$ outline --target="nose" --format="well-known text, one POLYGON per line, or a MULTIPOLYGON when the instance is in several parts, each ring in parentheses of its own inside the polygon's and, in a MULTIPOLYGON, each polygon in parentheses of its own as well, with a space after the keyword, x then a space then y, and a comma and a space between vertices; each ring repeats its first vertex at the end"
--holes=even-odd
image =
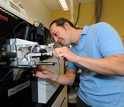
POLYGON ((55 43, 56 41, 58 44, 58 38, 54 36, 55 43))

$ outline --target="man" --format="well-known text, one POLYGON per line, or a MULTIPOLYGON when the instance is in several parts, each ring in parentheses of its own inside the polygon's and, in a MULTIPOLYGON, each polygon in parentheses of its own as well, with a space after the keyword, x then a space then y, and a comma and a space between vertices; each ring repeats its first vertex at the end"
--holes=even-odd
MULTIPOLYGON (((80 88, 78 94, 78 100, 77 107, 91 107, 89 106, 96 107, 124 107, 124 49, 120 38, 118 34, 115 29, 108 24, 104 22, 99 23, 89 26, 85 26, 83 29, 77 28, 69 21, 68 20, 63 18, 60 18, 53 21, 50 26, 50 32, 53 39, 57 42, 62 45, 64 46, 53 50, 53 54, 56 58, 69 60, 68 61, 68 67, 66 73, 67 74, 60 75, 56 82, 65 85, 72 85, 75 79, 76 73, 77 70, 81 68, 82 72, 80 76, 80 82, 79 86, 80 88), (70 45, 68 44, 72 44, 72 47, 70 51, 66 46, 70 45)), ((47 67, 43 66, 39 66, 37 71, 36 72, 36 76, 40 78, 49 79, 55 81, 58 75, 48 69, 47 67)))

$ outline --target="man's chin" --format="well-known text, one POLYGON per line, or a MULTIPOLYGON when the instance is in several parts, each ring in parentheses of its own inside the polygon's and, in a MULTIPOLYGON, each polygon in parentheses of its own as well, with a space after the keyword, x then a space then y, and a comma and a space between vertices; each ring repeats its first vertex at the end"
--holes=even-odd
POLYGON ((67 46, 67 47, 71 44, 68 44, 64 45, 61 46, 67 46))

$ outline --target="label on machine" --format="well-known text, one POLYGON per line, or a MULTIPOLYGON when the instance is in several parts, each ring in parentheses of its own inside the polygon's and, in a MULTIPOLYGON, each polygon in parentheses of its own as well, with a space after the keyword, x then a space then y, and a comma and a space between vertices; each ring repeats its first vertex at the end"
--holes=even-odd
POLYGON ((19 17, 26 21, 28 21, 28 20, 25 10, 23 9, 13 2, 9 0, 0 0, 0 7, 6 10, 19 17))

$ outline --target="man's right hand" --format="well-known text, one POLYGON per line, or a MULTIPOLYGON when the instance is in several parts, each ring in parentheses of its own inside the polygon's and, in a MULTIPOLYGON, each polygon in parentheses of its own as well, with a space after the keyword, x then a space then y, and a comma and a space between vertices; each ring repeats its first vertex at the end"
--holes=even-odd
POLYGON ((35 69, 37 70, 32 72, 34 73, 33 76, 34 76, 45 79, 50 79, 50 78, 53 73, 53 72, 49 70, 46 66, 41 66, 43 65, 39 66, 35 69))

